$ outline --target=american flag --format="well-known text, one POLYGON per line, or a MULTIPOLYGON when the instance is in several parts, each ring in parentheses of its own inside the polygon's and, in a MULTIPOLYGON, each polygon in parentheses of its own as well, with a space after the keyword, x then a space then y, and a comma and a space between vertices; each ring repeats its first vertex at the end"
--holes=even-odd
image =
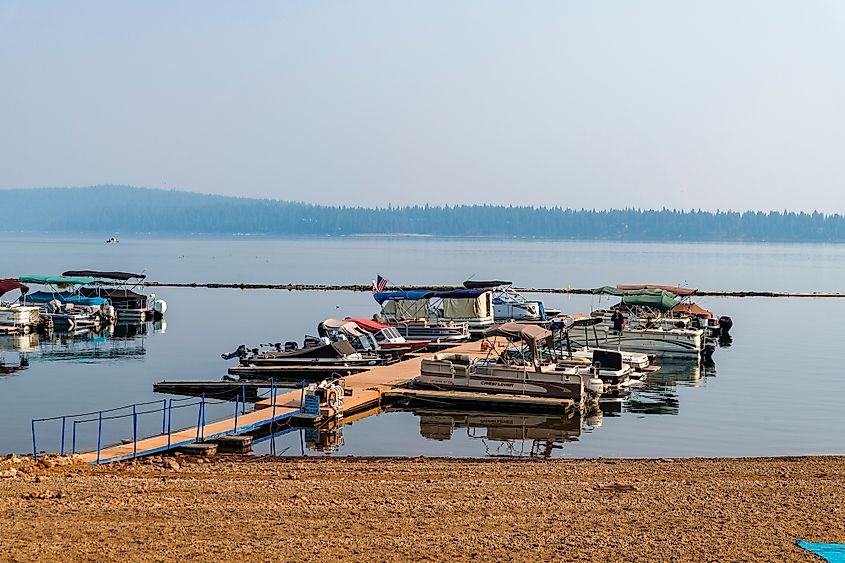
POLYGON ((387 286, 389 282, 386 278, 384 278, 378 273, 375 281, 373 281, 372 292, 383 292, 387 286))

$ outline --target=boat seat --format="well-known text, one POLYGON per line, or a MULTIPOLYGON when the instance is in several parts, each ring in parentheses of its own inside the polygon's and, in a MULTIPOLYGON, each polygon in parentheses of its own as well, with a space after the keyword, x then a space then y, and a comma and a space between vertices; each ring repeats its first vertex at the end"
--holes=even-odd
POLYGON ((469 364, 472 360, 472 356, 468 354, 444 353, 437 353, 432 356, 431 360, 438 361, 449 361, 457 363, 469 364))

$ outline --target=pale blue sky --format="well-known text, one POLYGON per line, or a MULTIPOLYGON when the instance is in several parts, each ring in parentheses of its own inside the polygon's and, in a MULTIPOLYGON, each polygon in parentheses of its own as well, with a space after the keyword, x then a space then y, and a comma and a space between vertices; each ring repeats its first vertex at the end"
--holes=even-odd
POLYGON ((845 3, 824 1, 620 1, 306 2, 0 2, 0 188, 115 183, 337 204, 474 203, 538 204, 597 208, 614 207, 845 210, 845 3))

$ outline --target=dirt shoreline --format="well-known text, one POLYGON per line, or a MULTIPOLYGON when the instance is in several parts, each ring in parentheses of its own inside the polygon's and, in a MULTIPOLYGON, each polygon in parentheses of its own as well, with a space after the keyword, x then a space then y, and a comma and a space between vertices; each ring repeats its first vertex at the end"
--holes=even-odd
POLYGON ((210 560, 408 560, 731 561, 814 561, 818 558, 794 546, 796 538, 845 544, 845 457, 650 460, 465 460, 418 458, 286 458, 222 456, 208 460, 184 457, 164 458, 94 467, 65 461, 35 468, 28 459, 0 460, 0 476, 16 468, 13 476, 0 478, 0 557, 4 560, 160 560, 183 558, 210 560))

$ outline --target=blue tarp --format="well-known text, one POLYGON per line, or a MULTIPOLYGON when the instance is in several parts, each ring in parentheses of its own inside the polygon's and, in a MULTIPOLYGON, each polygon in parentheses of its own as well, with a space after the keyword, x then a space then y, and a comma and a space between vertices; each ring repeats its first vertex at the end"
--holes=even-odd
POLYGON ((81 306, 89 306, 98 307, 101 305, 108 305, 109 303, 107 299, 100 297, 86 297, 76 294, 68 292, 49 292, 39 291, 26 295, 26 302, 34 304, 45 304, 53 300, 58 300, 62 303, 68 303, 81 306))
POLYGON ((824 559, 832 563, 845 563, 845 544, 833 543, 824 543, 808 542, 800 539, 796 541, 796 545, 815 554, 824 559))
POLYGON ((433 291, 415 290, 403 291, 377 292, 373 294, 376 301, 380 304, 390 300, 417 300, 436 297, 440 298, 459 299, 474 299, 485 292, 485 290, 456 289, 448 291, 433 291))
POLYGON ((433 297, 436 292, 417 290, 412 290, 410 291, 401 291, 381 292, 377 292, 373 294, 375 300, 380 304, 381 304, 389 300, 418 300, 433 297))

